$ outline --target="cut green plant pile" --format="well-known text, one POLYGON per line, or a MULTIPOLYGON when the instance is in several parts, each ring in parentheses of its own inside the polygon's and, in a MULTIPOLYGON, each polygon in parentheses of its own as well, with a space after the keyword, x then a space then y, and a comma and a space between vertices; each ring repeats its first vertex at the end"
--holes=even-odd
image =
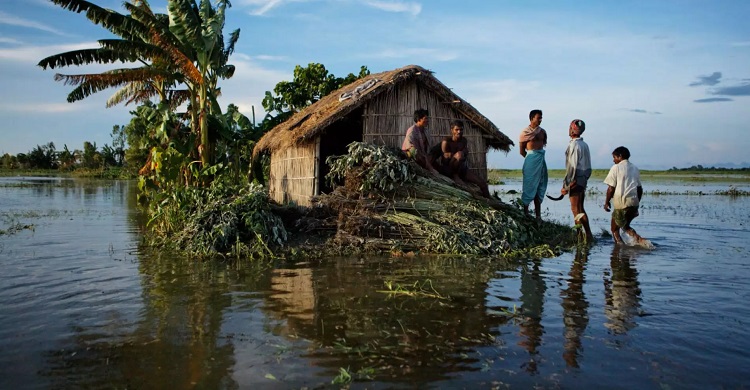
POLYGON ((182 189, 151 204, 149 225, 153 234, 148 236, 152 245, 178 250, 200 257, 226 256, 261 257, 276 257, 272 248, 280 247, 287 241, 287 232, 280 218, 271 211, 271 206, 266 189, 256 183, 245 186, 225 186, 217 179, 209 188, 191 187, 182 189))
POLYGON ((446 254, 475 255, 526 256, 543 257, 554 256, 564 248, 575 244, 572 228, 551 222, 539 222, 523 213, 519 205, 504 203, 497 198, 483 199, 476 189, 459 187, 452 180, 440 175, 431 175, 409 160, 403 159, 395 152, 381 146, 356 142, 349 145, 349 154, 342 156, 329 158, 327 162, 331 169, 327 179, 334 184, 344 182, 331 193, 314 198, 314 207, 336 213, 334 243, 367 251, 418 252, 446 254))

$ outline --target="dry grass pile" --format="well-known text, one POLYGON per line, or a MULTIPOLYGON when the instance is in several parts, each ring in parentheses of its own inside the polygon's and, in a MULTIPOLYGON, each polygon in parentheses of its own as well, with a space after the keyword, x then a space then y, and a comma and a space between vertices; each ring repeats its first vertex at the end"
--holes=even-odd
POLYGON ((338 216, 335 241, 342 245, 357 246, 367 250, 392 251, 416 251, 447 254, 518 256, 530 255, 539 257, 556 255, 564 247, 575 244, 572 228, 549 222, 538 222, 524 214, 518 205, 504 203, 495 198, 487 199, 457 186, 447 177, 431 175, 412 162, 401 157, 398 152, 385 147, 362 143, 352 143, 349 147, 349 154, 328 159, 331 170, 327 178, 333 182, 345 181, 331 193, 319 196, 313 201, 316 206, 333 210, 338 216))

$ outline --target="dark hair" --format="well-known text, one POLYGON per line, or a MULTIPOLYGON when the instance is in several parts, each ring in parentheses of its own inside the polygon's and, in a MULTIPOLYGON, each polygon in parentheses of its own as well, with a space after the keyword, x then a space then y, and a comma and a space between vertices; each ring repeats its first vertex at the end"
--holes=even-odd
POLYGON ((618 156, 625 160, 629 159, 631 155, 629 151, 626 147, 622 146, 618 146, 620 147, 615 148, 613 152, 612 153, 613 156, 618 156))
POLYGON ((420 119, 428 116, 428 110, 421 108, 414 111, 414 121, 415 123, 419 121, 420 119))
POLYGON ((450 129, 451 129, 456 126, 457 126, 463 129, 464 127, 463 121, 462 121, 458 119, 455 119, 450 122, 450 129))
POLYGON ((531 120, 538 114, 542 115, 542 110, 538 109, 533 109, 535 110, 531 110, 529 114, 529 120, 531 120))

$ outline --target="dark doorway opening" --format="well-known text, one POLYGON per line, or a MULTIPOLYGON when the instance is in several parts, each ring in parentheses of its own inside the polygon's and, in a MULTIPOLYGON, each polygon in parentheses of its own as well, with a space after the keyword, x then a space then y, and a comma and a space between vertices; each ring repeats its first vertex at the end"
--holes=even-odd
MULTIPOLYGON (((325 132, 320 137, 320 156, 318 173, 318 182, 319 194, 324 193, 330 193, 333 189, 326 179, 326 175, 330 172, 330 167, 326 163, 326 159, 330 156, 337 156, 349 153, 347 147, 351 142, 361 142, 363 139, 363 122, 362 117, 364 112, 364 108, 358 108, 328 127, 325 132)), ((342 182, 335 185, 343 185, 342 182)))

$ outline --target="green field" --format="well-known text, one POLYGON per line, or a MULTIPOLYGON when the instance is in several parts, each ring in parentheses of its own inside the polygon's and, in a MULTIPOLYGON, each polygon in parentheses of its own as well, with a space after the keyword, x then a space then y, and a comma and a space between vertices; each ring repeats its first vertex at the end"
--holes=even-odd
MULTIPOLYGON (((687 182, 729 182, 746 183, 750 182, 750 171, 746 170, 697 170, 693 171, 685 170, 662 170, 658 171, 644 170, 640 170, 642 180, 673 180, 687 182)), ((491 183, 498 183, 506 179, 522 179, 522 171, 519 169, 515 170, 499 169, 490 169, 488 172, 488 181, 491 183)), ((609 171, 608 169, 594 169, 590 180, 596 180, 603 181, 609 171)), ((553 169, 549 171, 549 178, 560 179, 564 178, 565 170, 561 169, 553 169)))

